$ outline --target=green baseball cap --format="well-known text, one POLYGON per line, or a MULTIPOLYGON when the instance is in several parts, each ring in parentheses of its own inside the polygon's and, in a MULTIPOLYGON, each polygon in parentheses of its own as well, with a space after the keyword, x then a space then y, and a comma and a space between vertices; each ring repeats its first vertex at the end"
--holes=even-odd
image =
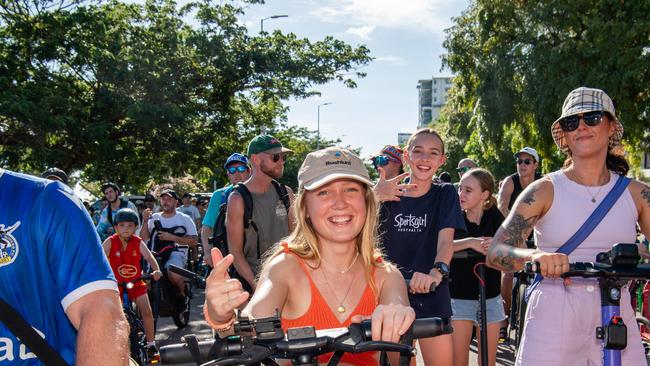
POLYGON ((258 135, 249 142, 247 154, 249 157, 253 154, 257 154, 263 152, 271 154, 293 152, 293 151, 287 148, 283 147, 282 143, 274 137, 269 135, 258 135))

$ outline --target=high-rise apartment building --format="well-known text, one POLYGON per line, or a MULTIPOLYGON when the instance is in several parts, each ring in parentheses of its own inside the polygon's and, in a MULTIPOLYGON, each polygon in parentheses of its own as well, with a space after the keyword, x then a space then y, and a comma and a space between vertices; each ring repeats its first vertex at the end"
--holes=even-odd
POLYGON ((419 92, 418 95, 418 109, 419 113, 418 124, 418 128, 425 127, 430 123, 438 119, 442 107, 446 100, 447 93, 452 84, 452 77, 435 77, 430 79, 419 80, 417 87, 419 92))

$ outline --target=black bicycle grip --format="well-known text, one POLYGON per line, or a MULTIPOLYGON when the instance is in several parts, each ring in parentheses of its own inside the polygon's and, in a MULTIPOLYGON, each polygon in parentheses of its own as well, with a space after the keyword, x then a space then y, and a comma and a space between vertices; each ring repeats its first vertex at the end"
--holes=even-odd
MULTIPOLYGON (((419 338, 426 338, 438 336, 444 334, 450 334, 452 331, 449 320, 447 320, 437 317, 433 317, 429 318, 423 318, 417 319, 411 324, 412 334, 412 338, 416 339, 419 338)), ((371 319, 366 319, 361 322, 361 326, 364 332, 364 340, 369 341, 372 339, 371 328, 371 319)))
MULTIPOLYGON (((242 344, 239 338, 226 338, 216 342, 213 340, 207 340, 198 342, 200 357, 202 362, 206 362, 215 359, 228 356, 238 355, 242 353, 242 344)), ((161 364, 174 364, 191 363, 195 362, 190 351, 189 346, 185 343, 181 343, 164 346, 159 349, 161 364)))
MULTIPOLYGON (((429 288, 429 293, 434 292, 436 289, 436 283, 434 282, 432 282, 429 288)), ((410 283, 411 279, 406 279, 405 282, 406 280, 407 291, 410 287, 410 283)))

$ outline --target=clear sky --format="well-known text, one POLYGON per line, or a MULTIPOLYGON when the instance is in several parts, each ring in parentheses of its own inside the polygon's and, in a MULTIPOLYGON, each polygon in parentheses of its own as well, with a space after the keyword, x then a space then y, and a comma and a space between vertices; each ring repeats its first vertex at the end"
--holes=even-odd
POLYGON ((348 89, 342 83, 332 83, 315 87, 322 93, 321 97, 289 101, 288 123, 317 130, 317 104, 332 102, 320 108, 320 132, 323 137, 329 139, 342 138, 343 144, 362 148, 362 156, 366 158, 376 153, 386 144, 397 144, 397 132, 414 132, 417 127, 417 81, 435 76, 450 76, 450 70, 441 70, 441 56, 445 51, 442 45, 445 38, 444 30, 452 25, 452 17, 459 16, 468 4, 467 0, 267 0, 265 5, 251 5, 243 19, 250 32, 259 32, 261 18, 273 15, 289 15, 285 18, 264 20, 264 30, 270 32, 276 29, 315 41, 331 35, 352 45, 366 45, 375 59, 363 69, 368 76, 358 80, 358 88, 348 89))

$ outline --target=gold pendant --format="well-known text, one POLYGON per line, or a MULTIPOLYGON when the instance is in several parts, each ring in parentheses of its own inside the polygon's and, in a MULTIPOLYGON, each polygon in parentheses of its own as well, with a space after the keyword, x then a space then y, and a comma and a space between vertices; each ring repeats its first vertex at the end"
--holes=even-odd
POLYGON ((346 309, 341 303, 337 309, 337 310, 339 313, 343 313, 347 310, 346 309))

